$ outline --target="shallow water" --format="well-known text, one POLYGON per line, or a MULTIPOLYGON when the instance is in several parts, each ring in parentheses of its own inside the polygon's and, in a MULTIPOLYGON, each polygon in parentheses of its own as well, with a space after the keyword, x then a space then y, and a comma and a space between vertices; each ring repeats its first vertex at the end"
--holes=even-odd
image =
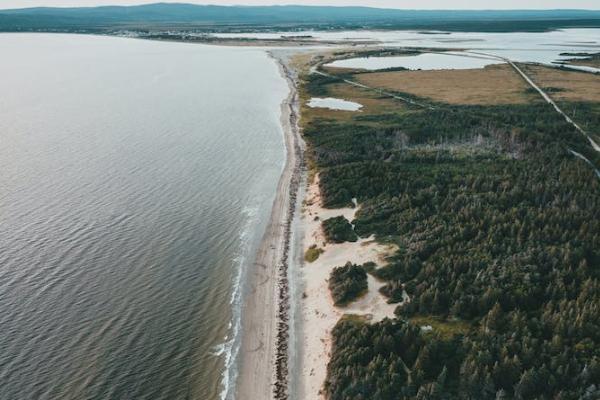
POLYGON ((235 354, 242 275, 263 233, 285 156, 280 121, 280 104, 289 91, 275 64, 263 51, 79 35, 1 34, 0 39, 0 139, 0 200, 2 220, 0 227, 0 399, 218 399, 235 374, 235 367, 225 373, 235 354))
POLYGON ((497 60, 458 52, 453 55, 433 53, 427 53, 409 56, 377 57, 360 57, 334 61, 327 65, 332 67, 368 70, 378 70, 401 67, 411 70, 432 70, 455 69, 479 69, 489 65, 502 63, 497 60))
MULTIPOLYGON (((426 34, 414 31, 375 31, 371 30, 345 31, 312 31, 294 32, 293 35, 309 35, 318 40, 339 41, 379 41, 388 46, 419 47, 453 49, 469 49, 485 51, 487 53, 515 57, 515 61, 550 63, 564 59, 559 53, 568 52, 600 52, 600 28, 578 28, 576 29, 564 29, 547 32, 519 32, 497 33, 467 32, 430 32, 426 34)), ((218 36, 277 38, 283 35, 290 35, 290 33, 273 32, 275 33, 229 34, 219 34, 218 36)))
POLYGON ((333 98, 327 97, 329 98, 311 98, 307 105, 312 108, 325 108, 333 110, 352 111, 357 111, 361 109, 362 105, 358 103, 341 99, 333 98))

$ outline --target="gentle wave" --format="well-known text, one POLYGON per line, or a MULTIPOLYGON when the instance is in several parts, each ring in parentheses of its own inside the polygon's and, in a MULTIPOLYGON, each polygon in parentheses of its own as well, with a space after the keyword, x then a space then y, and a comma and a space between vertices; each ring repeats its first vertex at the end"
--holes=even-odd
POLYGON ((242 289, 246 274, 245 268, 246 264, 247 256, 250 251, 252 234, 256 235, 258 232, 253 232, 259 212, 259 206, 245 206, 242 211, 245 221, 243 229, 240 231, 239 238, 241 244, 238 255, 234 259, 234 266, 236 273, 233 280, 230 301, 232 308, 232 318, 228 325, 229 334, 225 338, 224 342, 218 345, 215 352, 224 359, 224 368, 221 379, 221 383, 222 389, 220 395, 221 400, 233 399, 234 394, 231 383, 236 381, 238 372, 235 367, 240 347, 240 341, 242 301, 242 289))
POLYGON ((0 74, 12 77, 0 82, 6 107, 0 108, 2 203, 2 223, 0 227, 0 345, 0 398, 78 399, 85 398, 153 400, 232 399, 239 348, 240 320, 246 270, 260 239, 280 172, 283 145, 279 123, 280 103, 288 91, 275 65, 263 51, 159 43, 99 37, 25 34, 0 36, 6 62, 0 63, 0 74))

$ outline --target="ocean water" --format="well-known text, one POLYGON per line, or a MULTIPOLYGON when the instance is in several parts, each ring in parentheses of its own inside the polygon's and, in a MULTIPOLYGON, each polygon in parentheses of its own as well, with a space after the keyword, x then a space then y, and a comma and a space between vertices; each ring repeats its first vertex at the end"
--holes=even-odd
MULTIPOLYGON (((398 31, 388 30, 382 31, 366 30, 344 31, 310 31, 294 32, 293 35, 303 35, 312 36, 315 40, 360 42, 378 41, 387 46, 416 47, 422 47, 438 49, 470 49, 504 57, 508 57, 515 61, 528 62, 550 63, 559 62, 565 58, 560 53, 567 52, 600 52, 600 28, 575 28, 573 29, 562 29, 546 32, 515 32, 497 33, 475 32, 438 32, 398 31)), ((220 37, 243 37, 276 38, 291 34, 283 32, 273 32, 269 33, 232 33, 214 34, 220 37)))
POLYGON ((289 91, 274 61, 259 49, 228 48, 81 35, 1 34, 0 39, 0 279, 0 399, 216 399, 228 397, 235 372, 240 291, 266 223, 285 156, 280 120, 280 104, 289 91))

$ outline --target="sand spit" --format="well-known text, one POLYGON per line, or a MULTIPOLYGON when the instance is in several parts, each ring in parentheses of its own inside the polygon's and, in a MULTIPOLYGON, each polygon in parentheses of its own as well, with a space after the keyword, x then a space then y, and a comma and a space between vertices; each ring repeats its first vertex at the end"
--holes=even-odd
POLYGON ((290 248, 291 226, 295 212, 299 186, 304 169, 303 144, 299 133, 298 122, 299 102, 296 87, 296 78, 288 66, 284 58, 277 58, 282 74, 290 86, 290 94, 282 104, 282 125, 284 130, 286 147, 286 163, 279 182, 270 219, 253 267, 249 272, 249 289, 246 295, 242 319, 242 335, 240 353, 240 372, 236 387, 236 400, 283 400, 288 398, 288 376, 289 298, 288 265, 290 248))
POLYGON ((329 361, 331 349, 331 330, 344 314, 362 315, 372 322, 379 321, 387 317, 393 318, 397 304, 387 304, 386 298, 379 293, 379 288, 385 284, 368 275, 368 293, 363 297, 343 308, 335 307, 328 288, 328 280, 332 269, 349 261, 358 264, 375 261, 381 267, 385 262, 384 258, 395 251, 394 246, 377 244, 372 238, 361 239, 354 243, 326 244, 321 227, 322 220, 341 215, 352 221, 358 208, 327 209, 321 208, 318 174, 308 188, 302 215, 304 238, 303 246, 305 250, 315 244, 325 251, 314 263, 305 263, 302 271, 304 291, 304 298, 302 302, 302 327, 303 337, 301 383, 299 398, 308 400, 323 399, 322 388, 326 375, 326 368, 329 361))

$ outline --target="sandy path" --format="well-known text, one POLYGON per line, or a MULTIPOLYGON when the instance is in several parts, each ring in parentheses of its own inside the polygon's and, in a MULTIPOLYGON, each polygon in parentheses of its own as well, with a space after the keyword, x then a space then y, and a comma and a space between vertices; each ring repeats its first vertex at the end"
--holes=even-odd
POLYGON ((326 369, 331 349, 331 331, 340 318, 346 313, 364 315, 374 322, 388 317, 392 318, 397 304, 387 304, 386 300, 378 291, 383 284, 369 275, 368 280, 369 291, 366 295, 344 308, 335 307, 328 288, 328 280, 332 269, 349 261, 360 264, 372 261, 381 266, 385 263, 384 258, 395 250, 393 246, 379 245, 370 238, 360 240, 354 243, 330 244, 323 245, 325 241, 321 227, 321 221, 336 216, 343 215, 351 222, 354 218, 357 208, 323 209, 320 205, 318 175, 308 188, 302 218, 305 233, 303 246, 305 250, 314 244, 324 249, 324 253, 313 263, 305 263, 303 269, 304 297, 302 307, 302 330, 304 335, 302 353, 302 380, 299 398, 308 400, 325 399, 320 392, 326 376, 326 369))

